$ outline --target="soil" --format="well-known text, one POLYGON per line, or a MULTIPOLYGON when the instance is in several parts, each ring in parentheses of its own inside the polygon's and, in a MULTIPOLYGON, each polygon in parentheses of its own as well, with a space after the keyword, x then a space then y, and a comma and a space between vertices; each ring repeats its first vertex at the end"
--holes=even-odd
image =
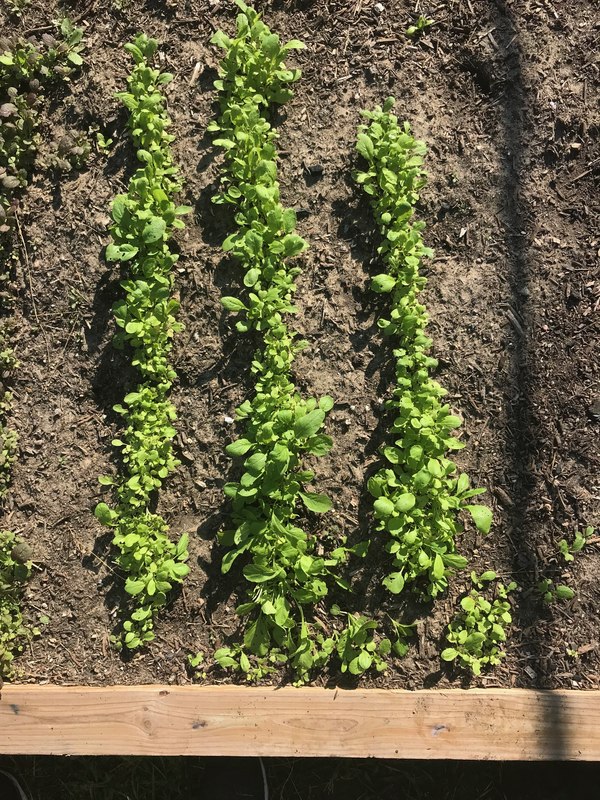
MULTIPOLYGON (((468 529, 459 545, 477 570, 490 568, 519 583, 514 622, 503 665, 470 685, 600 688, 600 536, 569 566, 558 557, 558 540, 599 521, 600 395, 598 376, 600 104, 600 21, 595 0, 451 0, 421 8, 436 24, 415 41, 403 33, 415 16, 414 3, 359 0, 257 2, 272 30, 308 45, 293 58, 304 73, 278 123, 282 198, 299 211, 299 233, 310 241, 297 291, 297 328, 311 345, 296 361, 297 384, 306 396, 330 393, 337 401, 328 423, 335 450, 317 463, 318 485, 336 501, 327 525, 355 540, 370 530, 365 480, 386 434, 380 406, 394 375, 389 352, 375 326, 384 306, 368 289, 369 276, 379 271, 373 218, 351 179, 359 111, 395 95, 399 114, 428 145, 428 182, 419 211, 436 258, 425 266, 429 281, 424 295, 441 381, 465 422, 459 462, 477 485, 485 486, 496 517, 492 533, 483 540, 468 529), (545 606, 534 587, 543 576, 573 586, 576 600, 545 606)), ((14 377, 14 420, 22 447, 2 525, 21 533, 35 550, 37 569, 26 595, 26 614, 50 619, 20 661, 21 681, 100 684, 191 681, 185 662, 189 652, 211 652, 236 630, 236 583, 221 578, 215 536, 228 511, 221 490, 233 468, 223 449, 235 432, 228 418, 249 391, 248 362, 256 343, 237 334, 218 299, 239 285, 239 268, 222 259, 219 247, 230 223, 211 202, 220 160, 204 131, 212 116, 218 55, 208 41, 218 26, 231 31, 235 12, 227 0, 92 0, 67 4, 70 14, 85 30, 85 66, 80 76, 49 97, 43 124, 40 166, 22 204, 14 341, 21 365, 14 377), (123 87, 131 63, 121 47, 140 30, 159 38, 161 63, 176 76, 168 91, 175 152, 186 182, 181 200, 195 209, 178 241, 181 255, 176 278, 184 327, 172 358, 179 377, 172 398, 179 412, 177 450, 182 462, 158 501, 173 530, 191 532, 191 575, 157 624, 157 642, 128 661, 109 647, 123 585, 112 567, 109 538, 92 515, 103 492, 96 478, 118 469, 111 443, 120 423, 112 408, 134 384, 123 355, 112 348, 111 305, 120 294, 118 270, 103 260, 110 199, 125 187, 132 165, 123 112, 113 94, 123 87), (64 134, 98 129, 115 140, 108 156, 94 149, 84 170, 59 176, 43 167, 44 156, 64 134)), ((439 662, 440 641, 468 581, 460 575, 433 608, 417 610, 417 645, 374 684, 391 687, 450 686, 463 680, 439 662)), ((37 33, 59 14, 57 2, 32 0, 19 22, 0 11, 0 23, 16 33, 37 33)), ((364 608, 381 608, 380 572, 357 565, 364 608)), ((212 670, 207 681, 228 679, 212 670)))

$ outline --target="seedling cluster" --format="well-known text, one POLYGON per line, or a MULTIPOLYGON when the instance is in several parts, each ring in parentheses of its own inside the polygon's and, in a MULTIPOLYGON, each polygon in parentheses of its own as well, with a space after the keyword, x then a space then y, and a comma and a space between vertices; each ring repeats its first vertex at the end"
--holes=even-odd
POLYGON ((479 576, 472 572, 471 578, 476 587, 470 591, 468 595, 461 600, 461 611, 449 625, 447 639, 451 646, 442 651, 441 658, 448 662, 456 661, 460 667, 471 670, 474 675, 479 675, 483 667, 498 665, 506 654, 503 647, 507 637, 506 628, 512 623, 511 606, 508 595, 517 588, 516 583, 512 582, 507 586, 497 580, 496 572, 488 571, 479 576), (495 585, 495 595, 491 601, 480 592, 484 585, 495 585))
POLYGON ((332 504, 327 497, 307 489, 315 474, 302 466, 303 455, 324 456, 332 446, 331 438, 322 432, 327 413, 334 405, 331 397, 302 399, 292 379, 293 357, 305 346, 287 326, 286 316, 295 313, 293 298, 299 267, 287 261, 304 251, 307 243, 295 233, 296 212, 281 205, 278 180, 275 143, 277 136, 268 119, 269 106, 286 102, 292 96, 290 86, 301 73, 287 68, 284 60, 292 50, 304 47, 298 40, 282 44, 252 9, 239 0, 236 38, 217 32, 211 41, 226 50, 216 87, 220 93, 220 118, 208 128, 216 134, 215 143, 226 150, 221 190, 213 202, 234 207, 236 229, 222 245, 244 268, 244 297, 223 297, 224 308, 238 313, 237 331, 257 330, 264 342, 250 365, 255 379, 254 395, 237 409, 236 418, 244 424, 244 435, 226 447, 229 455, 243 459, 243 472, 239 481, 228 483, 224 491, 231 500, 232 524, 220 534, 221 544, 229 549, 222 561, 223 573, 230 570, 238 556, 245 555, 243 575, 248 583, 248 600, 236 609, 245 622, 243 644, 221 649, 216 655, 219 663, 257 677, 270 669, 269 663, 289 662, 300 678, 327 657, 309 621, 310 609, 327 595, 329 580, 334 580, 347 552, 335 547, 327 558, 317 555, 315 538, 296 522, 303 509, 316 513, 326 512, 332 504))
POLYGON ((470 488, 468 475, 459 473, 447 453, 463 448, 464 444, 451 434, 462 422, 442 400, 447 392, 430 376, 438 361, 429 355, 432 342, 424 332, 429 318, 418 298, 427 281, 419 272, 421 260, 434 254, 422 241, 423 222, 413 221, 414 208, 425 181, 422 166, 425 146, 413 138, 407 123, 401 126, 392 111, 394 100, 389 97, 384 106, 363 114, 370 123, 359 128, 357 148, 368 166, 354 176, 369 197, 383 239, 378 251, 387 269, 372 279, 371 287, 375 292, 389 295, 389 313, 377 322, 384 335, 392 339, 396 366, 396 385, 386 406, 394 415, 389 443, 382 449, 383 464, 368 482, 378 529, 387 535, 386 549, 392 558, 392 570, 383 583, 392 594, 399 595, 407 586, 425 598, 434 598, 448 586, 448 578, 453 570, 466 566, 466 559, 456 553, 456 536, 463 529, 458 514, 463 509, 470 513, 478 529, 484 534, 490 530, 492 512, 484 505, 471 505, 466 501, 486 490, 470 488))
POLYGON ((21 652, 28 637, 34 634, 38 631, 26 625, 21 612, 21 597, 25 585, 31 573, 32 566, 30 549, 26 543, 10 531, 0 531, 0 684, 2 678, 9 678, 14 674, 13 663, 15 655, 21 652))
POLYGON ((113 440, 113 445, 121 449, 123 469, 118 479, 102 476, 100 484, 117 486, 117 506, 112 508, 102 501, 96 508, 97 519, 114 529, 113 544, 119 549, 117 564, 126 576, 125 589, 135 607, 114 642, 133 650, 154 639, 153 621, 156 611, 166 604, 168 592, 188 574, 187 534, 175 542, 169 538, 167 522, 158 514, 150 511, 151 500, 166 478, 179 464, 173 453, 175 409, 168 396, 176 375, 168 360, 174 334, 183 328, 174 316, 180 304, 172 297, 173 283, 172 269, 179 257, 171 251, 168 243, 174 229, 184 227, 180 217, 190 208, 176 205, 172 197, 181 189, 170 148, 173 138, 167 131, 170 123, 162 90, 172 77, 148 64, 157 50, 157 41, 140 34, 126 49, 134 59, 135 66, 128 80, 128 91, 117 95, 130 112, 129 126, 140 166, 130 180, 128 194, 116 196, 112 206, 112 242, 106 250, 106 260, 126 264, 127 278, 121 283, 126 295, 113 309, 119 330, 115 337, 115 346, 128 348, 132 355, 132 364, 140 374, 140 384, 114 409, 124 418, 125 428, 122 438, 113 440))

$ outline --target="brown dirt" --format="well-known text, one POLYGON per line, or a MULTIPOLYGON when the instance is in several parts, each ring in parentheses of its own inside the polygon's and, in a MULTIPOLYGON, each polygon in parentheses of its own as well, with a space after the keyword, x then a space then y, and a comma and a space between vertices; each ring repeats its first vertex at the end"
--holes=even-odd
MULTIPOLYGON (((598 218, 600 25, 595 1, 457 0, 421 9, 437 22, 419 42, 402 33, 414 16, 414 4, 347 0, 258 3, 273 30, 308 43, 297 59, 304 73, 279 125, 283 200, 300 210, 299 232, 311 242, 299 283, 297 327, 311 344, 297 362, 298 383, 305 394, 331 393, 337 401, 328 426, 336 444, 330 457, 318 460, 318 482, 336 501, 328 523, 354 538, 369 529, 363 479, 383 438, 379 407, 393 372, 374 323, 381 307, 368 290, 368 276, 377 269, 372 218, 350 177, 358 112, 394 94, 400 115, 429 146, 429 181, 419 212, 427 224, 426 239, 436 250, 425 295, 441 380, 465 420, 460 464, 489 494, 496 516, 492 535, 481 541, 468 531, 460 545, 476 569, 492 567, 521 586, 506 662, 477 683, 490 686, 600 687, 598 544, 592 544, 566 571, 558 558, 558 539, 598 520, 600 446, 593 403, 598 401, 598 218), (544 608, 533 588, 541 575, 571 584, 577 600, 544 608), (307 165, 321 164, 322 176, 308 175, 307 165), (576 661, 566 655, 566 646, 582 651, 576 661)), ((247 363, 254 344, 237 336, 218 301, 226 285, 238 283, 238 268, 222 260, 218 246, 228 226, 209 201, 219 169, 204 130, 213 113, 216 54, 208 42, 216 26, 231 29, 234 13, 230 2, 93 1, 69 6, 87 34, 84 73, 49 101, 41 151, 67 131, 98 127, 116 140, 108 158, 95 150, 85 170, 59 178, 41 169, 23 201, 16 347, 21 366, 15 377, 15 422, 22 450, 3 524, 22 533, 34 548, 39 566, 26 597, 29 615, 47 614, 51 620, 20 662, 24 680, 83 683, 187 682, 185 656, 198 648, 208 653, 235 629, 233 584, 220 579, 214 539, 226 509, 221 490, 231 466, 222 449, 234 432, 226 420, 247 391, 247 363), (110 443, 120 421, 110 409, 130 388, 132 376, 111 346, 111 305, 119 293, 118 274, 102 259, 110 199, 125 186, 131 164, 123 113, 112 93, 123 86, 130 64, 121 46, 140 30, 159 38, 165 67, 176 75, 168 95, 177 155, 186 183, 182 199, 196 211, 179 240, 182 255, 177 276, 185 329, 175 348, 180 467, 159 499, 174 531, 191 531, 191 576, 158 623, 156 644, 126 663, 108 645, 119 596, 107 537, 91 513, 101 494, 96 477, 117 469, 110 443), (189 84, 198 61, 198 81, 189 84)), ((458 679, 439 663, 440 639, 467 581, 460 576, 430 614, 420 609, 417 646, 378 684, 411 687, 448 685, 458 679)), ((14 30, 35 30, 56 16, 57 3, 34 0, 14 30)), ((377 577, 358 565, 367 607, 380 605, 377 577)))

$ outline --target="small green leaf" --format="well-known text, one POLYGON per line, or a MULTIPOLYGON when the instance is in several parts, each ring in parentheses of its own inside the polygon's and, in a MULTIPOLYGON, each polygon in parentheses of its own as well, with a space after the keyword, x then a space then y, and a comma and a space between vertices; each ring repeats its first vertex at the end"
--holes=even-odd
POLYGON ((574 598, 575 594, 573 590, 569 587, 565 585, 556 585, 556 595, 559 599, 564 600, 570 600, 574 598))
POLYGON ((237 298, 228 296, 221 298, 221 304, 226 310, 234 312, 238 312, 246 309, 246 307, 242 301, 237 298))
POLYGON ((492 512, 487 506, 479 505, 468 505, 464 507, 470 513, 477 528, 481 533, 485 534, 489 533, 491 526, 493 517, 492 512))
POLYGON ((385 273, 382 273, 372 278, 371 285, 372 290, 378 293, 388 293, 392 291, 396 285, 396 280, 391 276, 385 273))
POLYGON ((165 220, 159 217, 153 217, 145 224, 142 234, 144 242, 148 244, 157 242, 164 236, 166 229, 166 224, 165 220))
POLYGON ((375 500, 373 506, 375 511, 379 516, 384 517, 389 517, 394 511, 394 504, 387 498, 382 496, 375 500))
POLYGON ((306 508, 316 513, 324 513, 330 510, 332 506, 332 502, 326 495, 320 494, 300 492, 300 496, 306 508))
POLYGON ((242 438, 231 443, 225 448, 228 455, 233 456, 241 456, 248 452, 253 445, 249 440, 242 438))
POLYGON ((459 656, 458 651, 454 648, 447 648, 442 651, 441 656, 442 660, 449 662, 454 660, 459 656))
POLYGON ((397 594, 401 593, 403 589, 405 584, 405 580, 401 572, 390 573, 383 581, 383 585, 392 593, 397 594))
POLYGON ((106 503, 99 503, 96 507, 94 511, 95 516, 102 524, 106 525, 110 525, 113 520, 115 513, 109 507, 106 503))

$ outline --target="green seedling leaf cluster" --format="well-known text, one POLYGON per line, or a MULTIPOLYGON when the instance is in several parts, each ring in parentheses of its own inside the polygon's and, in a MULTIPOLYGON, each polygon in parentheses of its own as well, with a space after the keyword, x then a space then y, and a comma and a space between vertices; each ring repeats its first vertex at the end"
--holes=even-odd
POLYGON ((173 298, 173 268, 179 257, 170 250, 168 243, 174 229, 185 227, 179 217, 191 209, 176 206, 172 198, 181 188, 170 147, 173 138, 168 132, 170 120, 166 112, 163 89, 172 77, 149 66, 158 42, 140 34, 126 49, 134 59, 135 66, 128 80, 128 91, 117 94, 130 113, 129 126, 140 166, 131 179, 127 194, 117 196, 112 205, 112 243, 107 247, 106 260, 124 263, 128 277, 121 285, 126 295, 113 308, 118 330, 114 342, 117 347, 127 347, 132 354, 132 363, 140 373, 140 384, 114 409, 123 417, 125 428, 121 438, 113 440, 113 445, 121 450, 123 469, 118 479, 100 477, 101 485, 116 485, 117 503, 115 509, 102 502, 95 509, 96 518, 114 530, 113 542, 119 552, 117 563, 126 576, 125 589, 134 608, 115 643, 133 650, 154 639, 154 615, 166 603, 168 592, 188 574, 188 538, 185 534, 176 543, 169 538, 167 524, 161 516, 150 511, 151 500, 166 478, 179 464, 173 453, 175 409, 168 396, 176 374, 168 360, 173 337, 183 327, 174 318, 180 304, 173 298))
POLYGON ((281 205, 276 162, 275 133, 268 118, 269 106, 286 102, 300 73, 284 64, 290 51, 304 46, 296 40, 283 45, 253 10, 238 0, 237 33, 232 39, 219 30, 211 41, 225 50, 216 87, 220 94, 220 117, 208 127, 226 153, 221 190, 213 202, 234 207, 236 229, 222 244, 244 269, 244 297, 223 297, 224 308, 238 315, 237 330, 260 332, 263 344, 251 363, 256 391, 236 411, 237 420, 244 425, 244 435, 227 446, 227 453, 244 465, 240 480, 226 484, 225 493, 231 501, 232 523, 220 535, 220 543, 227 548, 221 567, 227 573, 239 557, 243 557, 243 575, 247 583, 247 600, 236 609, 246 627, 242 644, 217 651, 216 660, 223 667, 240 670, 253 678, 263 675, 281 663, 288 663, 302 681, 313 667, 325 663, 334 649, 309 621, 312 608, 327 595, 329 582, 339 580, 339 570, 347 555, 344 548, 332 545, 327 556, 297 520, 302 514, 328 512, 332 501, 309 487, 315 475, 302 465, 303 455, 324 456, 333 442, 323 431, 326 416, 334 404, 332 398, 302 399, 294 383, 291 370, 296 353, 305 346, 287 326, 286 317, 294 312, 295 279, 301 269, 291 260, 305 250, 307 243, 295 233, 295 212, 281 205))
POLYGON ((14 676, 13 662, 15 655, 21 652, 28 638, 36 634, 37 630, 26 625, 20 609, 21 596, 31 573, 32 565, 31 559, 32 555, 29 546, 12 532, 0 531, 0 679, 7 679, 14 676))
POLYGON ((507 639, 506 628, 512 623, 511 606, 508 595, 517 588, 515 582, 506 586, 500 582, 495 583, 495 595, 491 601, 479 591, 485 584, 490 585, 497 579, 496 572, 489 571, 478 577, 472 572, 471 579, 477 588, 471 590, 468 595, 461 600, 461 611, 449 625, 447 639, 451 646, 442 651, 441 658, 448 662, 454 661, 461 667, 470 671, 475 675, 479 675, 483 667, 498 665, 506 654, 502 646, 507 639))
POLYGON ((378 529, 388 536, 386 548, 392 559, 392 569, 383 583, 392 594, 399 595, 408 587, 425 598, 434 598, 447 587, 449 575, 455 570, 466 567, 466 559, 456 552, 456 535, 463 530, 459 515, 462 509, 470 514, 479 532, 488 533, 492 520, 491 511, 485 505, 472 504, 470 499, 486 490, 471 487, 468 476, 457 472, 457 467, 448 454, 465 446, 453 433, 462 422, 443 401, 446 391, 430 375, 438 363, 429 353, 432 343, 425 332, 428 316, 418 297, 427 280, 418 272, 422 259, 434 255, 423 243, 424 222, 413 221, 414 209, 425 181, 423 169, 424 144, 413 139, 408 123, 401 126, 392 111, 394 100, 389 97, 384 106, 363 114, 369 123, 359 127, 357 150, 366 163, 366 169, 357 172, 354 177, 369 197, 383 239, 378 252, 387 270, 372 279, 372 291, 389 296, 389 312, 377 322, 384 335, 393 341, 396 367, 396 385, 386 407, 394 415, 389 443, 382 449, 383 464, 368 482, 378 529))
POLYGON ((590 538, 594 535, 595 530, 592 526, 587 526, 584 532, 576 531, 573 542, 569 543, 566 539, 561 539, 559 542, 559 551, 567 563, 574 561, 574 556, 582 551, 590 538))

